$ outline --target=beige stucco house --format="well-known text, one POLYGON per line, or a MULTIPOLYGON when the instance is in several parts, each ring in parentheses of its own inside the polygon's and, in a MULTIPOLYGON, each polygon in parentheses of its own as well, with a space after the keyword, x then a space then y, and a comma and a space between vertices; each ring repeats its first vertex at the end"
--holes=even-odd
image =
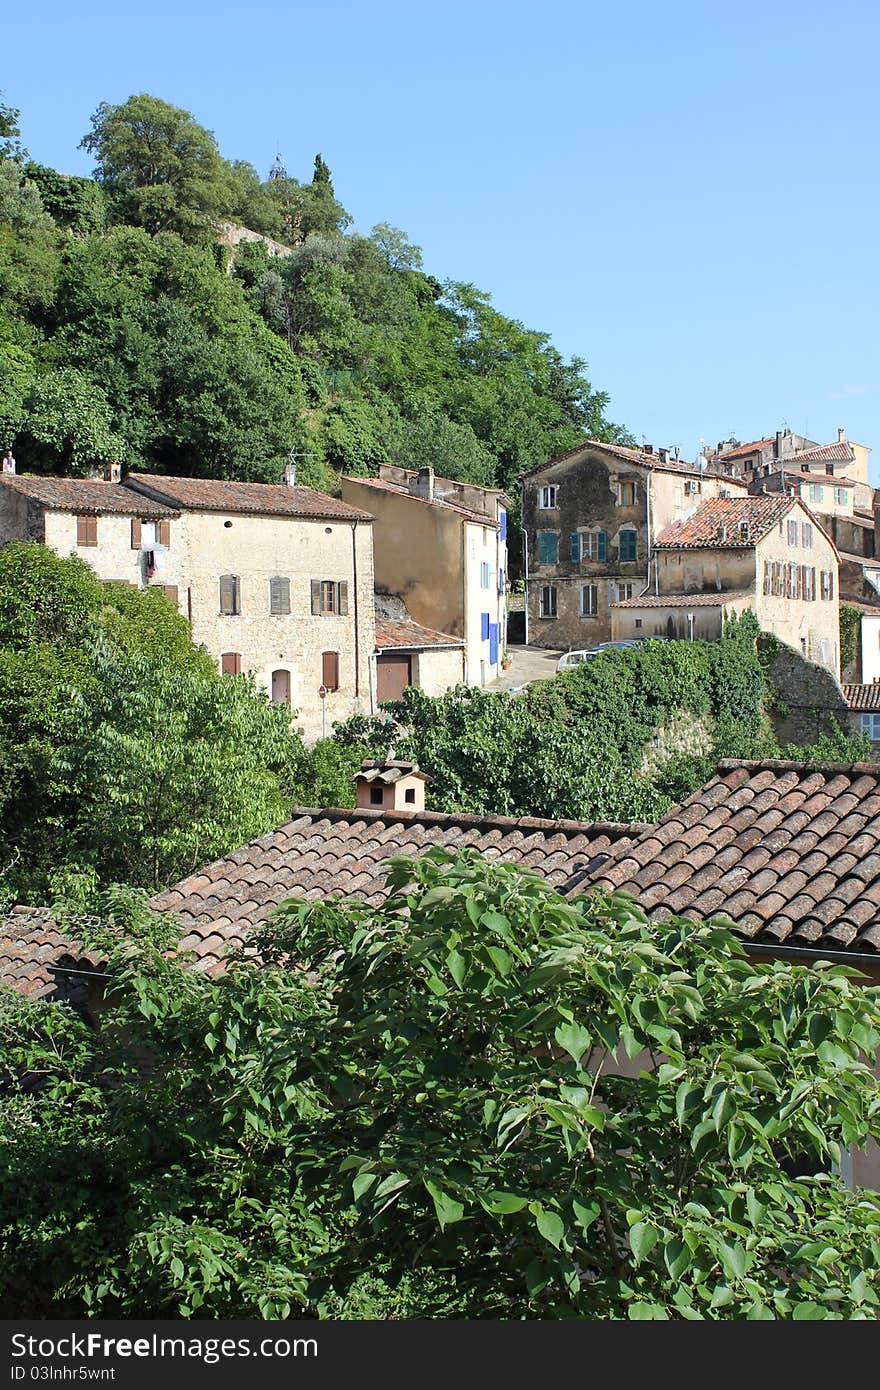
POLYGON ((371 518, 366 512, 304 487, 132 474, 124 482, 18 476, 0 478, 0 542, 30 538, 52 546, 59 554, 79 554, 102 579, 160 587, 190 623, 194 643, 203 644, 225 674, 250 673, 273 700, 296 711, 296 724, 308 739, 332 732, 332 721, 375 709, 374 671, 375 635, 371 518))
POLYGON ((522 513, 527 542, 527 640, 535 645, 559 648, 584 648, 612 638, 612 607, 654 586, 657 536, 671 523, 692 513, 705 499, 746 494, 745 482, 715 470, 675 458, 668 450, 637 449, 591 441, 522 475, 522 513))
POLYGON ((751 608, 764 631, 774 634, 792 649, 838 676, 840 652, 839 630, 838 555, 828 533, 801 500, 786 493, 706 500, 692 515, 665 528, 656 538, 653 583, 645 593, 612 605, 614 638, 662 636, 712 639, 720 636, 725 616, 751 608))
POLYGON ((455 680, 451 679, 456 659, 448 657, 449 684, 485 685, 498 675, 506 641, 507 615, 507 500, 502 492, 436 476, 431 468, 413 471, 382 464, 377 478, 345 477, 342 481, 342 497, 348 503, 371 512, 374 520, 375 581, 378 595, 399 596, 415 623, 463 642, 463 663, 455 680))

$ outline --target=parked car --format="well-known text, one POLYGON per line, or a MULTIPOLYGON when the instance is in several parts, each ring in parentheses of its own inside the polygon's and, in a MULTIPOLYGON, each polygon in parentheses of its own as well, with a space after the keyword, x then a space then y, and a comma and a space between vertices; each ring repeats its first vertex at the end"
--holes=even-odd
POLYGON ((558 660, 556 669, 557 673, 567 671, 596 657, 604 651, 615 649, 625 650, 631 648, 640 646, 652 641, 664 642, 670 640, 664 636, 651 637, 631 638, 599 643, 588 649, 576 649, 563 654, 558 660))

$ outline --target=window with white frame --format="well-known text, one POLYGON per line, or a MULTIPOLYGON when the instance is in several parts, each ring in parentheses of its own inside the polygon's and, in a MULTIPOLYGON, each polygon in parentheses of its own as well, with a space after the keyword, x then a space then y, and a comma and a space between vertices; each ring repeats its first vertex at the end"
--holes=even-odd
POLYGON ((880 742, 880 713, 861 713, 861 733, 867 735, 872 742, 880 742))
POLYGON ((543 618, 551 618, 557 616, 557 589, 555 585, 543 585, 540 589, 540 602, 539 615, 543 618))
POLYGON ((618 483, 617 492, 617 505, 623 507, 627 507, 635 505, 636 499, 636 483, 632 480, 622 480, 618 483))
POLYGON ((813 526, 809 523, 803 523, 801 527, 801 544, 804 549, 812 549, 813 539, 813 526))
POLYGON ((809 487, 809 500, 812 502, 822 502, 824 499, 824 486, 820 484, 811 484, 809 487))
POLYGON ((539 507, 542 509, 555 509, 558 505, 558 485, 547 485, 540 488, 539 499, 539 507))
POLYGON ((788 545, 792 547, 797 547, 798 543, 798 524, 796 520, 789 520, 787 526, 787 535, 788 545))
POLYGON ((491 577, 490 570, 490 563, 486 561, 480 562, 480 587, 487 590, 490 586, 491 577))
POLYGON ((624 583, 618 582, 616 585, 616 601, 621 602, 633 598, 633 589, 634 587, 632 583, 624 583))
POLYGON ((594 584, 582 585, 580 591, 580 616, 585 617, 597 616, 598 612, 598 586, 594 584))
POLYGON ((823 600, 830 601, 834 599, 834 576, 833 571, 821 571, 821 597, 823 600))
POLYGON ((840 506, 846 506, 848 499, 848 493, 846 488, 841 488, 835 487, 834 492, 834 497, 835 505, 840 506))

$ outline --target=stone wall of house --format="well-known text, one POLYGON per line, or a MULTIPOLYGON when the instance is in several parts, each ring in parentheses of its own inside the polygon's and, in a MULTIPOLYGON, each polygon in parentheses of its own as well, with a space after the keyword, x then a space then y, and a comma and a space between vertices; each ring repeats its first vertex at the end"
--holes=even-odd
POLYGON ((7 485, 0 484, 0 546, 15 540, 42 539, 42 537, 31 536, 29 528, 28 501, 23 495, 7 485))
POLYGON ((231 270, 234 260, 234 250, 241 242, 250 243, 260 242, 265 246, 270 256, 289 257, 294 253, 292 248, 273 239, 243 226, 232 222, 222 222, 219 227, 218 240, 224 245, 229 247, 233 254, 230 258, 229 269, 231 270))
POLYGON ((224 653, 240 653, 242 671, 253 671, 259 686, 271 693, 273 671, 288 671, 290 678, 290 701, 297 714, 296 723, 307 739, 320 738, 325 719, 328 734, 334 721, 370 711, 372 704, 370 659, 375 647, 375 630, 371 523, 204 512, 184 513, 186 593, 180 595, 191 619, 193 640, 204 645, 219 665, 224 653), (320 615, 311 613, 311 580, 328 580, 348 583, 348 615, 320 615), (339 653, 339 689, 328 694, 324 710, 318 692, 322 682, 322 654, 326 651, 339 653), (231 615, 220 614, 219 578, 234 574, 240 581, 240 613, 231 615), (290 581, 290 614, 270 614, 270 578, 285 577, 290 581))
POLYGON ((441 695, 464 681, 464 648, 437 648, 424 650, 413 654, 412 663, 413 684, 418 686, 429 696, 441 695))
POLYGON ((640 776, 653 777, 673 756, 684 755, 701 756, 712 747, 713 737, 710 720, 687 710, 679 710, 672 714, 665 724, 657 728, 651 741, 645 747, 639 771, 640 776))
POLYGON ((157 554, 157 569, 150 575, 146 567, 146 557, 152 523, 141 522, 141 540, 137 546, 132 545, 132 516, 103 514, 97 517, 97 546, 79 546, 77 542, 77 519, 73 513, 58 511, 45 511, 45 543, 61 555, 76 554, 88 564, 102 581, 122 581, 141 587, 148 583, 178 586, 178 607, 185 613, 185 605, 181 606, 181 597, 184 524, 182 520, 170 519, 169 524, 171 542, 168 550, 157 554))
POLYGON ((843 693, 834 675, 826 668, 805 658, 789 647, 782 644, 769 669, 769 679, 784 706, 770 715, 779 742, 805 744, 814 743, 820 734, 831 732, 834 720, 843 730, 850 726, 849 713, 843 693))

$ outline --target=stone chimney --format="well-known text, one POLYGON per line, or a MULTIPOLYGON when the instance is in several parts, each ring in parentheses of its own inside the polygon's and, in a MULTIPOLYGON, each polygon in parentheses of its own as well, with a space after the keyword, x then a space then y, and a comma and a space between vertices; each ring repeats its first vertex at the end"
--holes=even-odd
POLYGON ((653 444, 644 443, 643 448, 643 452, 648 455, 652 455, 654 451, 653 444))
POLYGON ((838 437, 838 442, 841 443, 846 441, 846 437, 845 428, 839 426, 837 431, 838 437))
POLYGON ((659 460, 664 464, 668 462, 669 458, 669 450, 665 447, 660 447, 658 450, 659 460))
POLYGON ((425 810, 425 784, 429 779, 415 763, 389 758, 381 761, 365 761, 355 776, 358 809, 420 812, 425 810))
POLYGON ((408 489, 411 494, 422 498, 428 501, 433 501, 435 481, 433 467, 424 467, 419 469, 417 474, 409 479, 408 489))
POLYGON ((114 462, 106 463, 103 467, 102 477, 105 482, 117 484, 121 482, 121 463, 115 460, 114 462))
POLYGON ((292 462, 286 465, 282 474, 279 480, 280 484, 284 486, 295 487, 297 482, 297 464, 292 462))

